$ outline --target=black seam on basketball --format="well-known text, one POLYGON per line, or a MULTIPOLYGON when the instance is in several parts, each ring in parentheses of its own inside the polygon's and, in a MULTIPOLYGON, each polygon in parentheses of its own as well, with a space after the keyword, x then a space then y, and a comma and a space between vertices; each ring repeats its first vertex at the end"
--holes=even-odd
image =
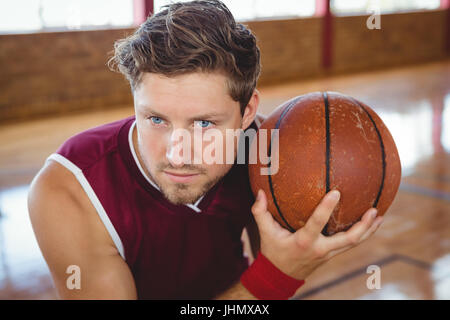
MULTIPOLYGON (((287 221, 282 213, 282 212, 276 199, 276 198, 273 187, 271 173, 271 149, 273 136, 272 135, 271 139, 268 152, 269 160, 268 166, 269 170, 268 178, 269 186, 274 204, 277 209, 279 215, 289 230, 289 231, 294 232, 296 231, 287 221)), ((287 113, 297 102, 301 97, 299 97, 294 100, 284 109, 276 123, 275 128, 275 129, 279 129, 281 122, 281 121, 287 113)))
MULTIPOLYGON (((330 146, 330 125, 329 108, 329 104, 327 92, 323 92, 322 94, 323 96, 325 112, 325 122, 326 146, 325 155, 326 177, 326 192, 327 194, 330 190, 330 157, 331 153, 330 146)), ((328 227, 328 222, 322 230, 322 234, 327 235, 328 235, 327 229, 328 227)))
POLYGON ((385 149, 382 137, 376 124, 369 112, 357 101, 355 99, 351 99, 357 104, 358 104, 361 109, 367 114, 373 125, 376 131, 380 144, 381 151, 382 155, 382 178, 380 187, 376 198, 373 204, 373 207, 377 207, 382 191, 384 187, 385 173, 386 170, 385 149))

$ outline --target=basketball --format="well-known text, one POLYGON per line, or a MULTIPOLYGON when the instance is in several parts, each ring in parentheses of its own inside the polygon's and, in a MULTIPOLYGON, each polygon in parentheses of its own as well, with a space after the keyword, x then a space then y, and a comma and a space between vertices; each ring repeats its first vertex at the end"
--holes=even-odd
POLYGON ((268 199, 268 210, 281 225, 292 232, 304 226, 316 207, 327 192, 337 188, 341 194, 340 200, 322 233, 328 235, 347 230, 360 219, 369 208, 374 207, 378 209, 378 216, 384 215, 394 199, 399 187, 401 176, 401 164, 395 143, 387 127, 376 113, 367 105, 351 97, 335 92, 315 92, 296 97, 284 103, 274 110, 261 125, 257 134, 257 139, 253 140, 250 154, 254 155, 261 147, 261 142, 267 142, 268 163, 262 163, 260 157, 255 157, 256 163, 249 162, 249 174, 252 190, 256 197, 258 189, 263 189, 268 199), (278 147, 274 149, 275 137, 273 129, 278 129, 278 147), (268 169, 269 174, 262 174, 264 168, 268 169))

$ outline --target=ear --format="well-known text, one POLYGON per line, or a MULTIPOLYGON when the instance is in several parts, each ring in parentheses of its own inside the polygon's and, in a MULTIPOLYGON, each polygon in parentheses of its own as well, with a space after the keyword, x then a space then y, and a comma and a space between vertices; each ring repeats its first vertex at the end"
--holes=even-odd
POLYGON ((242 121, 242 128, 243 130, 247 129, 254 120, 256 115, 259 104, 260 99, 259 92, 257 89, 255 89, 244 111, 244 113, 242 121))

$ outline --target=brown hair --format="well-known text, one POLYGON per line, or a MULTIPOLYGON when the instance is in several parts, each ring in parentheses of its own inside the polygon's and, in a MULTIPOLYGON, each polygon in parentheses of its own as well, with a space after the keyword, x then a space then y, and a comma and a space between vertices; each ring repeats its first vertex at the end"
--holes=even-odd
POLYGON ((228 8, 220 0, 199 0, 181 3, 174 3, 164 6, 161 11, 151 16, 129 37, 116 41, 114 48, 114 56, 107 62, 112 70, 121 72, 129 81, 133 92, 139 84, 142 72, 156 73, 168 76, 174 76, 194 72, 224 72, 228 79, 227 84, 231 98, 240 103, 242 114, 254 91, 260 72, 260 52, 254 35, 244 25, 237 23, 228 8))

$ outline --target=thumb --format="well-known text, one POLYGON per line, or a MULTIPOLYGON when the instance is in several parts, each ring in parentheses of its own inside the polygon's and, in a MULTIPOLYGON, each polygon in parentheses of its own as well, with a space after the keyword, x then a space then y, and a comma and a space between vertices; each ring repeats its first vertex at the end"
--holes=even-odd
POLYGON ((258 226, 260 233, 269 231, 273 228, 273 224, 274 220, 271 214, 267 210, 267 199, 263 190, 259 188, 257 195, 256 200, 252 208, 252 212, 255 220, 258 226))

